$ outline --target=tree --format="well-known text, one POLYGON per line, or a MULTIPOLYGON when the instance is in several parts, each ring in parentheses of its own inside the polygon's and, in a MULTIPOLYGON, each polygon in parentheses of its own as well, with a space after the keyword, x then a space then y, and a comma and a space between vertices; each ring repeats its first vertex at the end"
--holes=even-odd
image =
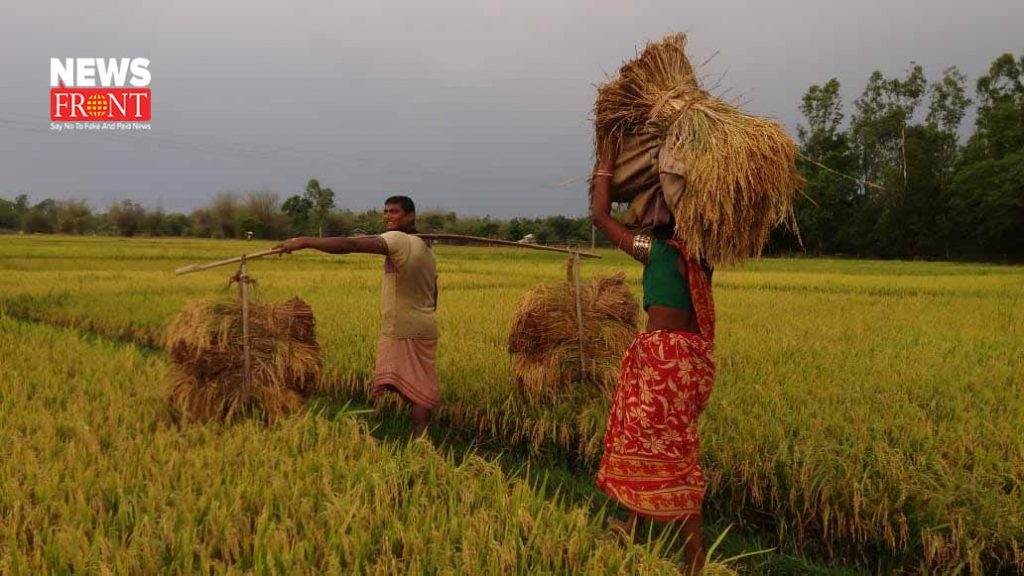
POLYGON ((145 208, 140 204, 127 199, 113 204, 107 214, 107 217, 116 229, 118 234, 127 237, 131 237, 141 230, 145 224, 146 214, 145 208))
POLYGON ((201 208, 193 211, 189 218, 191 222, 190 227, 191 235, 199 237, 211 237, 213 233, 214 222, 209 210, 205 208, 201 208))
POLYGON ((966 78, 955 66, 944 70, 942 80, 933 83, 929 88, 929 108, 926 120, 927 126, 938 135, 941 141, 939 151, 938 168, 943 184, 952 174, 953 168, 957 160, 959 150, 959 129, 971 101, 966 95, 966 78))
POLYGON ((212 223, 212 232, 215 237, 230 238, 240 237, 241 207, 238 197, 234 193, 226 192, 219 192, 209 204, 208 210, 212 223))
POLYGON ((52 199, 47 198, 37 204, 26 211, 22 218, 22 229, 28 233, 42 233, 51 234, 55 231, 57 223, 56 202, 52 199))
POLYGON ((933 257, 942 256, 946 250, 945 193, 950 172, 948 164, 956 153, 956 136, 928 124, 918 124, 908 127, 906 131, 907 185, 902 194, 902 200, 898 208, 891 211, 889 238, 899 242, 897 255, 903 257, 933 257))
POLYGON ((308 233, 312 204, 307 197, 297 195, 293 195, 286 200, 282 206, 282 210, 290 220, 291 224, 291 234, 295 236, 303 235, 308 233))
POLYGON ((508 222, 504 235, 504 239, 512 241, 517 241, 522 239, 528 234, 532 233, 536 226, 531 226, 528 220, 521 218, 514 218, 508 222))
POLYGON ((0 199, 0 229, 8 229, 12 230, 22 228, 23 219, 29 208, 27 194, 20 194, 16 196, 14 201, 9 201, 4 199, 0 199))
POLYGON ((324 225, 324 234, 330 236, 348 236, 353 234, 356 227, 355 222, 355 218, 351 211, 347 210, 343 211, 333 211, 329 213, 324 225))
POLYGON ((1011 258, 1018 261, 1024 260, 1024 149, 997 159, 988 159, 968 165, 958 170, 953 179, 949 208, 951 224, 960 242, 952 247, 958 256, 988 259, 995 257, 1011 258))
POLYGON ((446 221, 444 214, 438 211, 429 211, 417 215, 417 226, 422 232, 429 233, 436 233, 445 230, 446 221))
POLYGON ((15 197, 15 209, 19 216, 23 216, 29 209, 28 198, 26 194, 20 194, 15 197))
POLYGON ((279 239, 287 235, 289 224, 288 218, 279 209, 279 196, 274 192, 267 190, 247 192, 245 199, 245 211, 250 222, 245 231, 252 231, 258 238, 279 239))
POLYGON ((190 218, 184 214, 178 213, 172 213, 165 216, 161 226, 161 235, 178 237, 187 235, 190 231, 190 218))
POLYGON ((947 242, 953 255, 975 258, 1007 257, 1019 260, 1024 258, 1024 140, 1024 55, 1017 60, 1010 54, 1003 54, 992 63, 987 74, 979 78, 976 85, 978 104, 975 131, 964 148, 951 178, 951 183, 945 197, 947 242))
POLYGON ((574 220, 561 215, 546 217, 537 233, 544 238, 546 242, 555 241, 561 243, 567 243, 574 240, 579 241, 583 239, 579 234, 579 228, 574 220))
POLYGON ((378 234, 384 232, 383 217, 382 211, 377 210, 370 210, 360 213, 355 216, 355 232, 363 234, 378 234))
POLYGON ((797 125, 798 135, 803 153, 814 160, 820 162, 824 156, 833 146, 840 133, 841 124, 843 120, 842 103, 840 92, 840 83, 833 77, 824 86, 812 85, 804 95, 800 108, 807 122, 807 126, 797 125))
MULTIPOLYGON (((807 182, 803 191, 794 202, 804 248, 814 253, 847 252, 855 249, 846 237, 856 201, 857 187, 854 182, 812 163, 799 162, 799 167, 807 182)), ((856 172, 856 156, 851 149, 847 135, 840 130, 843 116, 839 82, 833 77, 824 86, 812 85, 803 97, 800 108, 807 124, 798 126, 798 134, 803 154, 817 163, 845 173, 856 172)), ((795 235, 782 231, 774 235, 773 248, 798 249, 795 235)))
POLYGON ((0 199, 0 230, 13 230, 19 228, 21 217, 17 212, 15 203, 5 199, 0 199))
POLYGON ((459 224, 455 229, 456 233, 488 238, 497 236, 501 226, 488 215, 483 218, 470 218, 460 219, 459 224))
POLYGON ((907 178, 905 155, 906 129, 927 88, 922 66, 912 63, 911 68, 903 79, 895 78, 887 79, 878 70, 872 74, 863 94, 854 102, 857 112, 853 117, 851 129, 861 154, 862 174, 867 180, 882 179, 890 183, 893 175, 902 176, 904 186, 907 178))
POLYGON ((911 63, 911 68, 903 78, 885 78, 878 70, 872 74, 863 93, 854 103, 857 111, 851 122, 851 134, 859 159, 861 177, 865 180, 881 184, 883 188, 879 189, 863 186, 865 197, 860 203, 857 216, 858 234, 865 239, 876 255, 887 257, 906 256, 902 251, 909 243, 902 218, 907 215, 905 196, 909 183, 907 152, 908 127, 927 89, 927 83, 921 66, 911 63))
POLYGON ((318 236, 322 237, 324 224, 330 211, 334 206, 334 193, 332 189, 321 187, 317 179, 312 179, 308 181, 305 193, 305 198, 309 201, 313 222, 317 228, 318 236))
POLYGON ((166 215, 162 207, 162 203, 158 201, 156 208, 152 210, 147 210, 142 228, 142 231, 147 235, 156 237, 163 236, 164 232, 166 215))
POLYGON ((930 99, 926 121, 929 126, 944 133, 956 134, 969 106, 972 102, 965 94, 966 77, 954 66, 944 70, 942 79, 931 84, 928 91, 930 99))
POLYGON ((974 162, 986 159, 997 159, 1016 152, 1024 148, 1024 54, 1016 61, 1012 55, 1007 53, 996 59, 991 65, 988 73, 978 79, 976 87, 979 104, 975 133, 968 144, 968 149, 965 153, 968 162, 974 162))
POLYGON ((85 200, 79 199, 58 200, 55 205, 56 215, 56 231, 63 234, 84 234, 94 230, 96 222, 92 212, 85 200))

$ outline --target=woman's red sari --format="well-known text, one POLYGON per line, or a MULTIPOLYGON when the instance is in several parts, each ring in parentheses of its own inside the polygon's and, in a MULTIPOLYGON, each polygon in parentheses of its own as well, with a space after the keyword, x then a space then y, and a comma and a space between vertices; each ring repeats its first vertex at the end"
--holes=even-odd
POLYGON ((636 338, 625 354, 620 377, 609 416, 604 451, 596 481, 597 486, 609 496, 641 516, 658 520, 681 520, 700 515, 704 488, 703 474, 699 464, 699 442, 697 422, 709 399, 714 379, 713 341, 714 337, 714 307, 709 281, 702 266, 694 259, 688 259, 686 266, 692 300, 701 334, 678 331, 658 331, 643 333, 636 338))

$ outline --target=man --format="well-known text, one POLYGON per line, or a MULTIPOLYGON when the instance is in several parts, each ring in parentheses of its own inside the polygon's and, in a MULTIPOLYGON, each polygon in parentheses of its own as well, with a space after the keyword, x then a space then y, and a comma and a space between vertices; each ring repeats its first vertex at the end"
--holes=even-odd
POLYGON ((386 255, 382 291, 382 324, 378 345, 373 387, 373 395, 388 391, 397 392, 410 403, 414 434, 419 437, 425 434, 434 408, 438 405, 440 396, 435 361, 438 333, 435 315, 437 296, 437 279, 435 261, 430 247, 415 234, 415 205, 408 196, 392 196, 385 201, 384 214, 385 233, 378 236, 315 238, 301 237, 288 240, 276 246, 286 252, 310 248, 333 254, 363 253, 386 255))

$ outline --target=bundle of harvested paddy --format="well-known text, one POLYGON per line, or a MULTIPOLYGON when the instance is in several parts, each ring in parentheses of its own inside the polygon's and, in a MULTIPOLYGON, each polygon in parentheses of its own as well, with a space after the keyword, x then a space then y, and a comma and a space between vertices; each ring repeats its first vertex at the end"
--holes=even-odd
POLYGON ((760 255, 772 229, 784 222, 794 227, 793 195, 804 183, 795 166, 796 145, 780 126, 770 119, 749 115, 703 90, 685 53, 686 34, 677 34, 648 45, 637 58, 624 64, 616 77, 599 87, 595 110, 596 146, 614 146, 620 150, 613 177, 614 200, 651 204, 650 195, 661 193, 675 220, 676 234, 693 254, 715 264, 727 264, 760 255))
POLYGON ((611 277, 598 277, 581 285, 580 294, 582 317, 582 343, 577 314, 575 287, 571 281, 539 285, 522 297, 515 314, 508 345, 512 358, 512 366, 520 391, 527 400, 533 403, 551 402, 561 395, 572 391, 573 385, 584 382, 594 385, 602 392, 610 395, 617 380, 622 355, 637 333, 638 303, 626 284, 622 273, 611 277))
POLYGON ((320 349, 315 339, 314 318, 311 308, 298 298, 275 304, 249 302, 248 340, 250 364, 248 378, 246 374, 241 301, 230 298, 192 300, 171 323, 166 334, 165 347, 172 362, 170 397, 171 403, 191 419, 229 421, 247 414, 260 414, 267 422, 292 413, 302 407, 303 397, 319 380, 321 369, 320 349))

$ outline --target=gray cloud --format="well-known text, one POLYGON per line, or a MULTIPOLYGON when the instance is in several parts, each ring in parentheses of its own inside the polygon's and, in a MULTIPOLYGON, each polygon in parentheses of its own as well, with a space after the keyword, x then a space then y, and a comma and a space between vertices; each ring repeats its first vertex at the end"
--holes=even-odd
POLYGON ((642 42, 679 29, 690 32, 691 56, 699 62, 718 52, 703 72, 753 112, 773 116, 795 132, 799 100, 808 85, 836 76, 843 83, 847 114, 872 69, 898 75, 915 59, 933 79, 947 66, 958 65, 973 81, 1001 52, 1023 52, 1024 3, 1014 0, 966 3, 941 0, 834 2, 792 0, 700 3, 670 2, 409 1, 256 3, 242 1, 151 3, 102 1, 86 3, 20 3, 5 7, 0 26, 0 196, 26 192, 33 197, 86 197, 99 209, 119 198, 133 198, 174 210, 191 210, 220 190, 272 189, 284 195, 298 192, 312 176, 333 187, 342 206, 364 210, 393 192, 411 193, 422 206, 498 216, 585 213, 583 182, 559 185, 590 170, 591 132, 587 121, 596 85, 642 42), (48 58, 65 56, 144 56, 152 59, 153 129, 149 134, 60 134, 47 132, 48 58))

